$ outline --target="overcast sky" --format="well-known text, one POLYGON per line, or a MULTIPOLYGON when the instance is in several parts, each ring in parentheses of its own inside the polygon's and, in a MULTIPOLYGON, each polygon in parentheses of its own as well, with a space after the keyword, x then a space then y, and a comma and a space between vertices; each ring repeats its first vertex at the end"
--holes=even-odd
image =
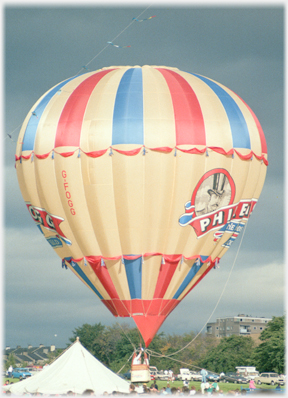
POLYGON ((43 6, 7 3, 3 8, 4 34, 3 40, 4 66, 3 104, 4 108, 4 158, 3 171, 5 188, 4 201, 4 265, 3 284, 5 288, 3 346, 54 344, 58 347, 66 347, 73 330, 85 323, 111 325, 116 323, 134 325, 133 320, 126 318, 114 318, 97 297, 68 270, 61 269, 61 260, 43 238, 27 210, 19 189, 14 164, 15 146, 20 127, 29 110, 42 94, 59 82, 77 74, 84 64, 91 70, 113 65, 164 65, 207 76, 226 86, 238 94, 253 110, 261 124, 267 140, 269 165, 265 184, 257 206, 248 223, 239 253, 240 236, 221 260, 219 269, 211 271, 168 317, 159 331, 171 334, 202 330, 207 321, 216 321, 217 317, 235 316, 241 313, 261 317, 282 316, 285 310, 284 289, 285 284, 284 261, 284 124, 283 120, 284 108, 284 7, 274 1, 273 5, 220 6, 212 3, 202 6, 184 3, 180 6, 168 5, 151 5, 140 17, 145 18, 156 15, 153 19, 139 23, 135 22, 128 27, 131 21, 146 9, 147 4, 137 6, 112 4, 108 7, 98 3, 81 7, 77 3, 72 6, 43 6), (117 45, 132 47, 122 49, 109 46, 105 49, 107 41, 115 39, 117 45), (8 139, 6 133, 12 134, 13 140, 8 139), (214 309, 221 296, 218 306, 214 309))

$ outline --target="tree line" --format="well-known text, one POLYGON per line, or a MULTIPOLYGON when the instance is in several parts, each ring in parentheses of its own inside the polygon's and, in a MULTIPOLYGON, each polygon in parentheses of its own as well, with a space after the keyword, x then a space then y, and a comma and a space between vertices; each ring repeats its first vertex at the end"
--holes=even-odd
MULTIPOLYGON (((197 371, 204 367, 208 370, 215 373, 234 371, 236 366, 255 366, 259 372, 267 371, 280 373, 285 373, 285 317, 274 317, 259 337, 260 343, 256 343, 251 337, 231 335, 220 339, 206 334, 200 334, 196 336, 195 332, 186 333, 182 335, 160 333, 156 335, 149 346, 150 360, 150 365, 156 366, 158 370, 171 369, 174 374, 178 374, 181 367, 187 367, 191 370, 197 371)), ((74 329, 73 335, 69 340, 72 344, 78 336, 82 345, 94 356, 113 371, 123 373, 130 369, 134 347, 138 348, 142 340, 137 328, 131 328, 126 325, 121 327, 116 324, 112 326, 106 326, 99 323, 94 325, 86 324, 74 329)))

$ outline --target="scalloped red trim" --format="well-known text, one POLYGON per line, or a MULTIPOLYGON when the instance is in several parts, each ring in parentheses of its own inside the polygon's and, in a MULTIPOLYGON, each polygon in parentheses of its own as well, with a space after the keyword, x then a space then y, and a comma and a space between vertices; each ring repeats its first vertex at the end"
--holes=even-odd
POLYGON ((142 148, 154 151, 165 152, 167 153, 173 151, 173 149, 178 150, 181 152, 192 154, 203 154, 209 149, 220 154, 227 156, 233 156, 235 152, 242 160, 250 160, 255 156, 258 160, 262 160, 267 167, 269 165, 268 161, 265 157, 265 154, 260 155, 256 155, 252 150, 246 155, 241 154, 238 150, 232 148, 228 151, 226 151, 222 148, 218 147, 206 147, 201 149, 195 148, 187 149, 183 149, 176 146, 175 148, 165 147, 148 148, 144 146, 135 149, 129 150, 122 150, 115 148, 111 147, 98 151, 84 152, 81 148, 77 148, 73 151, 65 152, 58 152, 54 149, 47 153, 42 155, 34 153, 34 151, 27 155, 23 155, 19 156, 15 155, 15 161, 18 161, 22 159, 26 160, 30 159, 33 154, 39 159, 43 159, 47 158, 50 154, 52 152, 56 153, 64 157, 69 157, 73 155, 76 151, 80 151, 86 155, 90 157, 95 158, 99 157, 105 154, 109 148, 121 154, 128 156, 132 156, 136 155, 140 152, 142 148))
MULTIPOLYGON (((63 260, 67 261, 68 263, 75 262, 79 262, 84 259, 85 259, 90 263, 98 263, 101 259, 106 260, 118 260, 122 258, 129 260, 140 258, 142 257, 161 256, 163 257, 165 261, 169 262, 176 261, 180 261, 182 257, 186 260, 197 259, 201 256, 199 255, 195 255, 188 257, 183 256, 180 254, 170 254, 172 255, 165 254, 158 252, 155 252, 151 253, 146 253, 142 255, 120 255, 111 257, 99 256, 86 256, 79 258, 76 259, 72 258, 68 260, 67 258, 63 258, 63 260)), ((220 259, 219 257, 216 257, 214 261, 211 260, 211 256, 210 256, 204 261, 200 261, 204 263, 211 262, 211 266, 213 263, 213 267, 216 263, 219 263, 220 259)))

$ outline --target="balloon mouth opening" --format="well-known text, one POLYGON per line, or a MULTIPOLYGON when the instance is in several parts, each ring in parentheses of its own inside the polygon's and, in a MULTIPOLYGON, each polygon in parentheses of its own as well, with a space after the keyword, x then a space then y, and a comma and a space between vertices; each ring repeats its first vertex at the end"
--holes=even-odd
POLYGON ((155 316, 151 315, 146 316, 137 315, 133 316, 132 316, 141 334, 145 344, 145 347, 148 348, 154 337, 166 318, 166 315, 161 315, 155 316))

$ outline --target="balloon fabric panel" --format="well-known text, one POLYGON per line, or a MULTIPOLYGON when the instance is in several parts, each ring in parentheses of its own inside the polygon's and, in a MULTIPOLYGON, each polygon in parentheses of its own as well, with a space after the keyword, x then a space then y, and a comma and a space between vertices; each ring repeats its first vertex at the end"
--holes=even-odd
POLYGON ((83 81, 73 92, 68 99, 62 112, 57 129, 55 143, 55 147, 68 146, 79 146, 81 133, 82 121, 88 101, 94 88, 102 77, 109 73, 108 71, 104 71, 92 75, 83 81))
POLYGON ((115 260, 106 260, 105 258, 105 264, 108 271, 113 284, 116 290, 120 300, 124 300, 128 301, 130 298, 130 294, 127 275, 126 272, 125 266, 122 261, 122 258, 115 260))
POLYGON ((121 80, 117 91, 114 108, 113 122, 112 145, 123 144, 143 144, 143 95, 142 74, 142 70, 135 68, 136 69, 131 68, 125 72, 121 80))
POLYGON ((202 76, 196 75, 196 76, 204 81, 215 93, 222 103, 223 107, 224 107, 230 124, 234 148, 247 148, 251 149, 250 140, 249 134, 246 122, 239 108, 235 102, 229 94, 217 84, 210 80, 202 76))
POLYGON ((113 165, 115 158, 106 154, 95 159, 85 156, 81 156, 81 167, 85 192, 85 196, 88 209, 91 209, 89 213, 95 236, 101 250, 97 253, 93 253, 98 255, 102 254, 106 257, 110 257, 115 256, 115 253, 122 253, 117 218, 117 204, 115 196, 115 189, 113 183, 113 165))
MULTIPOLYGON (((267 154, 267 145, 263 130, 255 114, 249 106, 237 95, 233 93, 230 95, 237 97, 239 101, 243 103, 244 107, 243 108, 243 114, 245 114, 247 120, 249 119, 246 115, 246 110, 249 111, 255 123, 257 130, 254 134, 250 134, 251 139, 260 139, 261 147, 259 151, 259 152, 254 151, 257 153, 262 153, 267 154)), ((252 128, 252 123, 249 123, 251 126, 252 128)))
POLYGON ((146 148, 159 148, 163 147, 174 148, 176 145, 175 129, 173 105, 169 88, 166 81, 161 73, 157 69, 151 68, 142 68, 143 78, 143 94, 144 130, 144 143, 146 148))
POLYGON ((70 269, 74 270, 73 271, 79 278, 81 280, 100 298, 102 300, 103 298, 99 291, 98 291, 94 285, 90 280, 85 273, 77 263, 73 262, 72 263, 70 269))
POLYGON ((22 149, 23 151, 28 150, 34 150, 34 145, 37 129, 42 115, 47 105, 53 96, 68 82, 74 78, 70 78, 56 86, 43 97, 34 110, 31 114, 29 121, 26 128, 24 136, 22 149))
POLYGON ((206 145, 204 123, 203 117, 197 97, 188 82, 178 74, 172 71, 163 69, 159 69, 165 78, 170 91, 171 98, 173 103, 175 124, 176 141, 176 145, 186 144, 199 145, 206 145))

